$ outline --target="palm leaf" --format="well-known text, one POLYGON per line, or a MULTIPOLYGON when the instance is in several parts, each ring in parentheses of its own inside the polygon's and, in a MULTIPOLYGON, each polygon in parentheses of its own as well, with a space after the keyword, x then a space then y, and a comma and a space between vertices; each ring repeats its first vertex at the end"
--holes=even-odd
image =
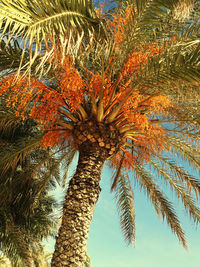
MULTIPOLYGON (((30 264, 30 258, 31 258, 29 250, 28 250, 26 242, 24 240, 24 234, 18 226, 16 226, 11 222, 7 222, 6 227, 6 233, 4 234, 1 228, 0 231, 0 243, 1 247, 0 248, 9 259, 13 262, 17 263, 16 266, 25 266, 29 264, 30 264), (22 263, 24 262, 25 264, 22 263)), ((1 216, 3 215, 1 212, 1 216)))
MULTIPOLYGON (((175 19, 177 18, 176 17, 174 13, 176 9, 176 7, 180 5, 182 1, 186 4, 185 7, 189 6, 188 7, 188 11, 187 9, 182 9, 183 12, 191 11, 186 14, 188 14, 188 18, 195 15, 199 13, 199 7, 198 5, 199 1, 195 1, 196 3, 196 7, 193 2, 194 1, 188 0, 182 0, 184 1, 176 0, 166 0, 162 1, 156 0, 135 0, 134 3, 136 7, 137 13, 139 14, 141 23, 140 26, 145 25, 150 28, 154 25, 156 26, 160 26, 160 22, 164 22, 161 20, 165 20, 167 16, 165 15, 172 16, 177 23, 180 18, 175 19)), ((118 2, 129 4, 133 4, 133 1, 129 0, 124 1, 118 0, 118 2)), ((180 12, 180 16, 182 15, 180 12)))
POLYGON ((193 218, 194 222, 199 222, 200 218, 200 210, 197 205, 197 204, 192 196, 192 194, 186 191, 185 187, 177 182, 177 177, 172 175, 168 170, 159 164, 159 163, 152 160, 151 163, 151 164, 158 175, 166 181, 170 186, 172 190, 176 192, 177 196, 183 203, 185 208, 189 213, 192 218, 193 218))
POLYGON ((200 172, 200 150, 196 148, 195 147, 195 146, 191 144, 186 141, 184 141, 180 138, 168 135, 167 140, 168 147, 166 147, 166 150, 171 150, 178 154, 180 156, 181 156, 184 161, 187 161, 193 166, 200 172))
MULTIPOLYGON (((155 85, 159 82, 160 85, 168 82, 168 85, 170 85, 169 80, 176 80, 180 79, 184 81, 191 82, 195 82, 199 83, 200 79, 200 70, 199 66, 200 50, 199 42, 191 44, 195 49, 188 52, 187 43, 185 43, 181 43, 174 47, 170 50, 167 49, 163 54, 163 52, 156 57, 150 58, 149 62, 145 67, 142 73, 142 77, 139 75, 139 81, 143 76, 144 80, 142 85, 146 85, 150 87, 149 91, 152 93, 162 93, 161 85, 157 90, 155 85), (182 56, 182 62, 177 62, 181 54, 182 56), (198 47, 198 53, 194 52, 198 47), (193 58, 194 53, 197 55, 193 58)), ((181 92, 181 88, 179 86, 179 92, 175 87, 173 92, 169 86, 168 92, 165 91, 167 89, 164 85, 163 91, 166 95, 169 91, 169 93, 177 94, 181 92)))
POLYGON ((9 168, 13 168, 16 167, 19 162, 22 162, 23 158, 31 153, 32 150, 37 147, 41 139, 41 136, 37 136, 39 137, 30 138, 27 140, 22 139, 17 141, 16 146, 11 145, 11 144, 4 147, 4 151, 0 150, 0 155, 1 159, 0 168, 2 168, 2 174, 8 170, 9 168))
POLYGON ((66 186, 66 182, 68 178, 68 176, 69 170, 75 157, 77 153, 76 148, 75 150, 72 146, 68 151, 64 153, 62 157, 60 157, 60 161, 62 161, 61 165, 63 170, 62 185, 64 187, 66 186))
MULTIPOLYGON (((148 70, 155 70, 155 67, 159 72, 160 68, 163 76, 160 80, 167 79, 169 75, 177 78, 177 73, 179 77, 191 81, 192 78, 199 80, 199 70, 194 68, 194 61, 199 62, 199 49, 198 47, 194 53, 195 48, 190 50, 192 53, 187 56, 192 59, 193 63, 187 59, 188 66, 183 64, 179 67, 177 63, 184 54, 184 60, 186 60, 185 54, 187 50, 183 49, 185 44, 189 51, 189 43, 196 42, 199 44, 199 22, 198 20, 199 16, 193 16, 190 22, 186 23, 177 23, 172 17, 170 12, 176 5, 179 1, 178 0, 164 1, 155 0, 151 1, 134 1, 137 7, 137 11, 132 13, 132 19, 125 27, 125 37, 123 41, 123 49, 118 56, 120 61, 118 65, 123 66, 127 59, 127 54, 130 55, 134 48, 141 45, 141 39, 145 43, 156 41, 161 44, 161 47, 171 39, 174 38, 173 49, 165 51, 167 52, 162 51, 160 59, 157 62, 150 60, 151 64, 148 70), (161 65, 161 58, 165 61, 161 65), (168 72, 166 76, 163 70, 168 72), (165 62, 166 65, 161 66, 165 62), (167 60, 170 56, 170 61, 167 60), (194 57, 191 57, 193 53, 194 57)), ((150 83, 154 74, 151 73, 149 83, 150 83)), ((125 1, 131 4, 132 1, 125 1)), ((121 68, 118 72, 122 72, 121 68)), ((122 1, 123 5, 124 1, 122 1)), ((141 84, 142 79, 140 81, 141 84)))
MULTIPOLYGON (((18 40, 13 40, 13 39, 7 44, 9 45, 6 45, 6 41, 2 40, 1 39, 0 46, 0 72, 2 72, 5 74, 3 75, 8 74, 11 72, 13 72, 19 67, 20 63, 20 59, 23 51, 19 44, 18 40)), ((27 62, 28 58, 28 54, 26 53, 24 54, 23 65, 27 62)))
POLYGON ((135 240, 135 220, 134 203, 134 199, 133 192, 128 176, 125 174, 120 174, 119 178, 118 176, 118 181, 115 188, 114 189, 116 193, 115 194, 117 201, 118 210, 120 215, 120 223, 125 239, 128 243, 129 244, 134 244, 135 240))
POLYGON ((163 219, 166 218, 167 222, 171 228, 172 232, 174 232, 177 236, 179 240, 186 249, 187 245, 184 232, 182 228, 179 220, 171 203, 160 190, 158 186, 154 181, 150 174, 144 167, 137 165, 134 170, 135 176, 140 186, 144 189, 151 201, 158 216, 162 216, 163 219))
POLYGON ((15 0, 16 1, 8 0, 0 2, 0 27, 1 39, 7 37, 6 45, 8 45, 13 38, 19 40, 23 43, 23 50, 19 67, 23 64, 25 49, 28 48, 29 52, 29 63, 31 67, 39 55, 44 54, 42 51, 46 51, 43 58, 41 63, 44 64, 54 49, 60 47, 61 50, 74 50, 78 51, 83 37, 83 32, 85 32, 85 38, 91 31, 95 30, 98 31, 100 22, 96 15, 91 1, 87 0, 83 1, 81 0, 63 1, 65 0, 56 1, 52 0, 48 1, 35 0, 31 1, 15 0))

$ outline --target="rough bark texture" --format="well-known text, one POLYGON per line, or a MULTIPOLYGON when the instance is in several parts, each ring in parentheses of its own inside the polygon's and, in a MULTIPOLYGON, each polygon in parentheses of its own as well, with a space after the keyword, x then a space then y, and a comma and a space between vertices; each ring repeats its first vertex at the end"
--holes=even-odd
POLYGON ((107 157, 107 151, 97 146, 90 145, 82 145, 79 156, 79 160, 76 172, 74 176, 70 181, 65 200, 63 211, 62 223, 57 237, 56 244, 51 266, 56 267, 68 266, 69 267, 83 267, 86 259, 86 244, 88 237, 89 228, 95 206, 101 190, 99 184, 101 176, 101 172, 104 162, 107 157))

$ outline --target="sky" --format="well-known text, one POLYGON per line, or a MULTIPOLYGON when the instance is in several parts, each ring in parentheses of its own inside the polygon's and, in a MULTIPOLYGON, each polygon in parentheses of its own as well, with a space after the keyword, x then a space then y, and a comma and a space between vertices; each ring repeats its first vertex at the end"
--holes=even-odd
MULTIPOLYGON (((167 224, 158 218, 151 204, 146 195, 137 188, 134 188, 136 221, 136 238, 135 247, 131 246, 127 246, 120 228, 119 218, 114 193, 110 193, 110 179, 113 173, 105 166, 102 173, 101 186, 102 190, 96 206, 94 215, 90 226, 90 230, 88 242, 88 255, 91 257, 92 267, 188 267, 199 266, 200 259, 199 255, 200 251, 200 226, 196 226, 189 218, 184 210, 183 206, 178 203, 176 198, 171 195, 171 200, 175 201, 177 210, 178 210, 183 227, 186 233, 189 249, 185 250, 179 242, 177 238, 171 231, 167 224)), ((56 195, 60 198, 61 194, 59 187, 56 191, 56 195)), ((75 164, 73 164, 72 169, 75 169, 75 164)), ((51 243, 51 248, 53 251, 53 246, 51 243)), ((71 169, 71 174, 74 172, 71 169)), ((168 190, 166 187, 164 190, 168 190)))

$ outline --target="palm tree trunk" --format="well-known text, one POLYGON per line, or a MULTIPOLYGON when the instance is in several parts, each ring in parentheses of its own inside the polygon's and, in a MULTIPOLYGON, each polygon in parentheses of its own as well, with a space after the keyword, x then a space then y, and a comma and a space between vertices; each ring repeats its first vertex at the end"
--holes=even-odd
POLYGON ((89 227, 94 211, 95 205, 98 199, 101 189, 99 185, 101 176, 101 172, 106 156, 103 150, 98 147, 90 147, 88 146, 80 151, 78 164, 76 172, 74 176, 70 181, 65 200, 63 211, 62 223, 56 241, 55 249, 52 260, 51 267, 58 267, 66 266, 71 267, 83 267, 86 259, 86 244, 88 237, 89 227))

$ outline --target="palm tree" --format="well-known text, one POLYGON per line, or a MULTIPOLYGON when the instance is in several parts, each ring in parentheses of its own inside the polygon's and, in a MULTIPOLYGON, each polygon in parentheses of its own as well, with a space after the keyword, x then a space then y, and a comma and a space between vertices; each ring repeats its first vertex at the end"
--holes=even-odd
MULTIPOLYGON (((44 132, 42 146, 51 147, 70 145, 72 149, 67 158, 67 163, 70 163, 76 150, 80 153, 76 172, 69 182, 63 209, 62 223, 58 235, 51 266, 83 266, 86 255, 86 244, 90 223, 101 189, 99 185, 103 165, 107 162, 115 171, 111 189, 116 191, 121 219, 121 224, 126 240, 130 243, 134 241, 135 233, 132 180, 146 192, 159 216, 165 219, 184 247, 187 246, 184 233, 172 203, 162 191, 154 176, 164 180, 183 203, 194 222, 200 222, 200 211, 196 203, 200 190, 200 183, 197 177, 188 172, 183 166, 186 160, 198 172, 200 168, 199 145, 199 127, 200 123, 199 104, 199 91, 200 71, 199 67, 200 47, 198 38, 199 20, 199 1, 184 0, 185 6, 179 0, 167 1, 149 0, 120 1, 120 9, 115 10, 112 16, 107 18, 104 27, 106 40, 99 42, 97 36, 89 39, 87 34, 82 40, 83 47, 74 54, 70 49, 65 50, 56 34, 60 34, 62 27, 67 22, 62 20, 49 40, 48 45, 44 43, 43 32, 47 34, 49 25, 56 25, 55 21, 45 19, 45 25, 39 23, 33 24, 45 29, 37 36, 30 35, 30 23, 25 27, 19 28, 20 22, 15 16, 25 9, 32 14, 45 14, 46 18, 55 12, 51 1, 43 7, 39 5, 40 1, 15 1, 12 7, 14 16, 8 15, 11 1, 3 1, 2 6, 3 35, 25 39, 24 55, 18 62, 24 62, 27 50, 32 49, 28 71, 32 68, 35 74, 27 77, 24 72, 10 75, 4 75, 0 85, 2 93, 9 93, 8 105, 17 106, 17 114, 23 118, 29 116, 39 123, 44 132), (47 53, 37 59, 40 50, 32 47, 34 43, 45 48, 47 53), (176 161, 177 156, 183 160, 183 164, 176 161), (41 69, 39 80, 37 72, 41 69), (21 8, 15 7, 17 2, 21 8), (40 62, 46 62, 42 67, 40 62), (187 20, 182 20, 187 15, 187 20)), ((56 1, 57 5, 64 8, 69 1, 56 1)), ((27 19, 38 17, 28 14, 27 19)), ((6 45, 12 45, 9 38, 6 45)), ((69 34, 63 33, 67 39, 69 34)), ((81 27, 85 23, 81 20, 81 27)))
POLYGON ((49 153, 43 149, 33 149, 28 153, 20 152, 21 148, 37 135, 36 124, 32 121, 28 120, 23 123, 15 116, 13 111, 5 107, 5 99, 1 98, 0 117, 0 146, 1 150, 0 154, 2 160, 0 166, 0 228, 0 248, 14 266, 31 266, 32 263, 37 264, 39 257, 43 250, 42 239, 55 235, 56 223, 56 218, 54 210, 59 206, 54 198, 48 194, 50 188, 55 185, 55 181, 58 165, 55 159, 49 156, 49 153), (9 161, 11 157, 13 159, 10 166, 9 161))

